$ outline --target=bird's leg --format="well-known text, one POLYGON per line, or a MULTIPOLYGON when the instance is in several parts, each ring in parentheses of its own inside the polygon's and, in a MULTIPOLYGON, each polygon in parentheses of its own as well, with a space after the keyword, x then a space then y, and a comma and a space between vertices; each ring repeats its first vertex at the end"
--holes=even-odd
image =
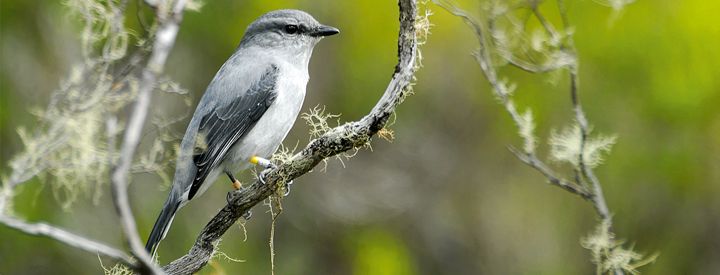
MULTIPOLYGON (((226 172, 227 175, 230 179, 232 183, 234 188, 237 190, 241 189, 242 185, 240 181, 235 178, 231 172, 226 172)), ((242 217, 246 220, 249 220, 252 215, 252 213, 249 209, 248 211, 244 213, 242 217)), ((232 192, 228 192, 226 196, 226 200, 228 204, 231 204, 231 196, 232 192)))
MULTIPOLYGON (((267 159, 256 156, 252 156, 250 160, 250 163, 257 165, 259 165, 265 168, 260 174, 258 178, 261 182, 261 183, 265 184, 265 178, 266 174, 268 171, 268 169, 273 169, 277 168, 277 166, 267 159)), ((290 189, 290 185, 294 182, 292 181, 288 182, 287 182, 285 187, 287 191, 284 193, 284 197, 285 196, 289 195, 290 189)))
POLYGON ((264 169, 260 174, 258 177, 261 183, 265 184, 265 178, 266 174, 268 171, 268 169, 276 169, 274 168, 278 167, 269 160, 261 157, 256 156, 252 156, 254 157, 251 157, 249 162, 253 164, 262 166, 264 169))
POLYGON ((225 171, 230 180, 234 188, 234 189, 238 190, 241 189, 242 185, 242 183, 234 177, 234 175, 230 172, 225 171))

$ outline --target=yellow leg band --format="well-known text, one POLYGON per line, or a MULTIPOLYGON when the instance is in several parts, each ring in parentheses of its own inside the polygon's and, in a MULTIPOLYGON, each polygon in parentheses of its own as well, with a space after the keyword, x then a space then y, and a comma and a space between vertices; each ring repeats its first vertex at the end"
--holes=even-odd
POLYGON ((272 165, 270 161, 267 159, 256 156, 254 156, 250 158, 249 162, 256 165, 259 165, 266 168, 270 167, 272 165))

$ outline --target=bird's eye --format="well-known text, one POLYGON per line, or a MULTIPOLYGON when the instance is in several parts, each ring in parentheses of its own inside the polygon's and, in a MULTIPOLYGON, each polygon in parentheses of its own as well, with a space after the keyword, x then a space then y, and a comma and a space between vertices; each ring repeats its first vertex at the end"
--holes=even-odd
POLYGON ((289 34, 295 34, 297 33, 299 29, 297 25, 286 25, 284 28, 285 32, 289 34))

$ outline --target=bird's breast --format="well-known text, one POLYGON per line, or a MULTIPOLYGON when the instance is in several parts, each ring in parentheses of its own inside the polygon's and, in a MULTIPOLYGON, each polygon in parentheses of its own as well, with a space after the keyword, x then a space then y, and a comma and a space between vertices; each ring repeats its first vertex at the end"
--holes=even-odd
POLYGON ((276 87, 277 96, 275 100, 248 133, 235 144, 225 162, 227 170, 235 171, 247 168, 249 159, 256 155, 265 158, 269 158, 277 149, 289 132, 296 120, 303 103, 308 79, 307 73, 298 70, 290 69, 282 70, 277 80, 276 87))

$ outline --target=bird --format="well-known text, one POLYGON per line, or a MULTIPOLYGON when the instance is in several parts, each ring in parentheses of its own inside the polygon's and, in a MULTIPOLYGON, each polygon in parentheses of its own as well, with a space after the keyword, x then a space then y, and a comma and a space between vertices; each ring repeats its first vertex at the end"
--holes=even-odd
MULTIPOLYGON (((254 164, 267 168, 275 166, 268 159, 277 149, 285 138, 297 118, 303 103, 309 78, 308 66, 314 47, 322 38, 340 33, 336 27, 320 24, 313 16, 303 11, 286 9, 272 11, 260 16, 248 26, 236 50, 221 67, 209 84, 197 106, 181 142, 171 189, 146 243, 146 251, 155 258, 159 243, 165 237, 178 210, 206 191, 221 174, 226 174, 235 188, 239 189, 242 185, 233 174, 249 168, 254 164)), ((259 176, 262 183, 264 174, 259 176)))

